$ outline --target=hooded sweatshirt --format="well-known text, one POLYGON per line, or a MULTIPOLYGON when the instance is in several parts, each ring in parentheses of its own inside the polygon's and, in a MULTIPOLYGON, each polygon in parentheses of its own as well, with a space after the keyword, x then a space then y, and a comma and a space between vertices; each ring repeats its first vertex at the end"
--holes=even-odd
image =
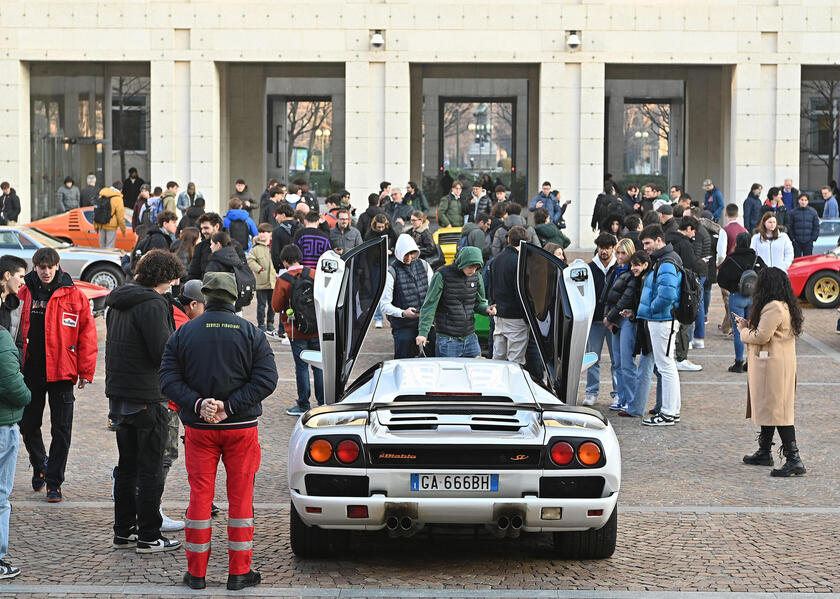
POLYGON ((394 252, 395 259, 387 270, 385 287, 380 302, 380 308, 383 314, 387 316, 393 328, 401 328, 416 325, 419 321, 415 318, 404 318, 402 314, 405 309, 412 307, 419 311, 425 299, 433 273, 427 262, 417 257, 407 266, 403 261, 405 255, 411 252, 419 252, 419 248, 413 238, 408 234, 401 234, 396 241, 394 252))
POLYGON ((212 253, 208 261, 205 272, 225 272, 234 273, 234 267, 241 264, 242 260, 233 246, 225 246, 212 253))
POLYGON ((199 228, 198 219, 205 212, 204 208, 197 206, 190 206, 186 211, 186 212, 179 222, 176 234, 180 235, 180 232, 187 227, 194 227, 199 228))
POLYGON ((504 248, 507 244, 507 232, 514 226, 521 226, 525 228, 531 236, 531 243, 537 245, 541 245, 538 237, 533 227, 528 225, 524 217, 518 214, 511 214, 505 217, 503 226, 498 228, 492 241, 491 252, 493 256, 498 255, 504 248))
POLYGON ((421 311, 419 329, 419 336, 427 337, 433 322, 438 334, 464 340, 475 332, 474 311, 484 315, 488 315, 488 304, 485 294, 483 281, 479 271, 470 276, 466 276, 462 269, 472 265, 483 265, 480 249, 468 246, 461 249, 455 257, 455 262, 440 269, 433 276, 421 311))
POLYGON ((106 347, 106 371, 105 394, 112 400, 133 403, 162 403, 166 401, 161 393, 158 372, 167 340, 175 329, 172 309, 165 296, 150 288, 131 282, 112 291, 105 301, 109 308, 106 319, 107 328, 106 347))
POLYGON ((254 221, 247 210, 241 209, 229 209, 223 220, 223 225, 230 233, 231 237, 237 240, 243 248, 250 250, 251 244, 251 238, 258 236, 258 230, 254 221))

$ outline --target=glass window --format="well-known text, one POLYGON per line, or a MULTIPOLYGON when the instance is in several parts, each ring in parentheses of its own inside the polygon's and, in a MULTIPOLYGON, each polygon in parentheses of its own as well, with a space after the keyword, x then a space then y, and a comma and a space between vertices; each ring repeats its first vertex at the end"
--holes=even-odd
MULTIPOLYGON (((285 138, 278 134, 278 145, 285 143, 285 147, 277 147, 277 157, 285 155, 289 182, 299 175, 310 181, 310 188, 329 189, 331 177, 331 139, 333 128, 333 102, 327 99, 290 99, 286 101, 286 120, 287 129, 285 138)), ((280 162, 277 167, 283 167, 280 162)))
POLYGON ((149 87, 149 77, 112 77, 112 124, 113 150, 120 150, 144 152, 147 148, 147 120, 148 112, 147 103, 149 87))
POLYGON ((0 248, 5 249, 21 249, 20 243, 18 241, 18 234, 14 231, 7 230, 5 231, 0 231, 0 248))
POLYGON ((498 180, 510 189, 513 164, 514 107, 512 102, 476 102, 444 101, 442 105, 442 166, 455 178, 464 173, 468 180, 480 179, 483 175, 489 175, 493 184, 498 180))
POLYGON ((39 246, 34 243, 25 233, 19 233, 19 241, 23 249, 32 250, 38 249, 39 246))
POLYGON ((624 175, 668 175, 669 139, 671 128, 670 118, 671 114, 670 104, 660 103, 633 103, 624 105, 624 175))

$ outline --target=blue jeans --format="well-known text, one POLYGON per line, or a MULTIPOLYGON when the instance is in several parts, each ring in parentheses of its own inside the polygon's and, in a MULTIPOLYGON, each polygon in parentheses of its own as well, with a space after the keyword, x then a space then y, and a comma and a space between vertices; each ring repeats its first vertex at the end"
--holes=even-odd
POLYGON ((710 307, 712 283, 707 279, 709 278, 704 278, 703 293, 703 299, 704 317, 705 315, 704 323, 708 316, 709 307, 710 307))
POLYGON ((599 392, 600 370, 600 358, 605 340, 612 363, 611 368, 612 388, 611 397, 615 397, 618 386, 615 361, 613 353, 613 348, 608 337, 611 334, 602 322, 593 322, 590 329, 586 351, 596 353, 598 360, 587 370, 586 396, 592 395, 597 396, 599 392))
MULTIPOLYGON (((310 406, 309 395, 310 397, 309 365, 301 359, 300 355, 303 350, 320 350, 319 339, 316 337, 309 339, 291 339, 291 346, 295 367, 295 373, 298 396, 297 403, 298 407, 302 410, 308 410, 310 406)), ((318 405, 324 405, 323 374, 321 369, 313 367, 313 374, 315 390, 315 397, 318 405)))
POLYGON ((651 381, 651 377, 655 373, 657 377, 656 404, 654 409, 658 412, 661 408, 662 400, 662 389, 661 378, 655 367, 653 352, 646 355, 641 355, 636 373, 636 378, 635 391, 632 402, 627 406, 626 411, 633 416, 640 416, 644 415, 650 391, 651 381))
POLYGON ((439 357, 461 357, 474 358, 482 355, 478 339, 475 333, 471 334, 463 340, 438 333, 436 341, 436 355, 439 357))
POLYGON ((383 322, 384 320, 384 316, 378 304, 377 305, 374 315, 374 320, 377 322, 383 322))
POLYGON ((17 424, 0 426, 0 560, 6 555, 8 550, 10 514, 11 510, 9 496, 13 487, 19 444, 19 433, 17 424))
MULTIPOLYGON (((751 305, 751 298, 743 296, 737 293, 730 293, 729 302, 730 312, 733 312, 742 318, 745 317, 748 309, 751 305)), ((733 332, 733 339, 736 361, 743 361, 744 357, 744 345, 741 340, 739 331, 735 325, 734 319, 730 314, 733 332)))
POLYGON ((418 356, 418 347, 416 343, 416 337, 418 336, 419 322, 417 319, 410 327, 391 328, 394 344, 394 359, 411 358, 418 356))
MULTIPOLYGON (((698 314, 694 324, 692 338, 699 339, 705 339, 705 320, 707 312, 707 301, 709 300, 705 288, 706 277, 701 277, 700 280, 701 291, 700 296, 700 304, 698 314)), ((710 296, 710 290, 708 295, 710 296)))
POLYGON ((616 333, 612 335, 613 351, 613 357, 617 365, 617 376, 618 384, 617 391, 619 404, 627 406, 633 400, 636 384, 636 365, 633 354, 636 338, 636 323, 631 322, 629 318, 620 318, 619 327, 616 333))

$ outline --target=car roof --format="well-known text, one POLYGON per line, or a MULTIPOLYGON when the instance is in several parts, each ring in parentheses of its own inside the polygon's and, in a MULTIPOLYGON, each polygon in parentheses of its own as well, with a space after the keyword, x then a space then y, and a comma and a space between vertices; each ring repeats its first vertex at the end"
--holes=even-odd
MULTIPOLYGON (((479 394, 486 396, 509 398, 514 403, 534 405, 535 399, 525 373, 519 364, 504 361, 469 358, 392 359, 383 363, 372 400, 376 404, 393 402, 397 398, 406 398, 412 396, 426 396, 430 393, 449 394, 479 394)), ((441 394, 441 401, 447 397, 441 394)))

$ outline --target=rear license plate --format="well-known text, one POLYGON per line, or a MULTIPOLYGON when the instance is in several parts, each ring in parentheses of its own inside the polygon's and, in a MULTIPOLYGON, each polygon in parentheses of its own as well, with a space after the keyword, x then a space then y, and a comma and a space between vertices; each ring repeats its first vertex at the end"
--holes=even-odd
POLYGON ((498 492, 498 474, 438 474, 411 474, 411 491, 465 491, 498 492))

